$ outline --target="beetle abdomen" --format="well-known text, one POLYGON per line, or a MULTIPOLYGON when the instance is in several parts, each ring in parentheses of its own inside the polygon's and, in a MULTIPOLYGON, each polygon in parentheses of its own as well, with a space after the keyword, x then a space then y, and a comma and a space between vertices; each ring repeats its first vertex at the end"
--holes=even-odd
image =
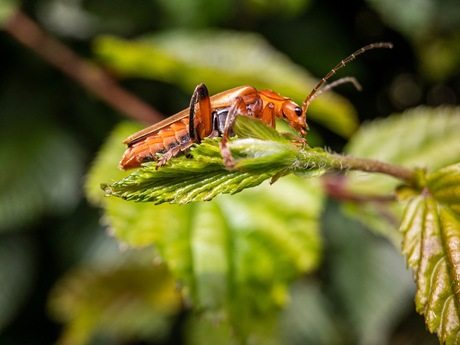
POLYGON ((180 152, 185 150, 193 144, 189 134, 189 119, 182 119, 159 131, 155 134, 147 137, 144 140, 132 143, 125 152, 120 163, 120 168, 125 169, 134 168, 145 162, 158 161, 158 157, 157 154, 166 154, 173 156, 180 152))

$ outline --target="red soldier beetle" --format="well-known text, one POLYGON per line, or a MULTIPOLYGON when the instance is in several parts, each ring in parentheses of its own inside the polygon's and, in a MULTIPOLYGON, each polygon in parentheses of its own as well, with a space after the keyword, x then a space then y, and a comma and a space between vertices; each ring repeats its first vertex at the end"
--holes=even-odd
POLYGON ((195 143, 199 143, 205 138, 210 138, 222 136, 221 147, 224 161, 227 166, 231 165, 231 155, 226 145, 229 137, 233 135, 232 127, 236 114, 258 118, 270 126, 275 127, 277 118, 282 118, 304 138, 307 131, 306 114, 310 103, 323 92, 340 84, 351 82, 359 89, 359 85, 354 78, 348 77, 339 79, 332 83, 325 85, 330 78, 340 69, 360 55, 369 50, 377 48, 392 48, 392 43, 380 42, 364 46, 340 62, 313 88, 300 107, 290 99, 270 90, 257 90, 251 86, 242 86, 222 92, 210 97, 205 84, 199 84, 194 90, 189 107, 168 118, 142 130, 128 137, 124 142, 128 146, 119 165, 123 169, 137 168, 144 162, 157 161, 157 167, 164 165, 171 158, 182 152, 186 151, 195 143))

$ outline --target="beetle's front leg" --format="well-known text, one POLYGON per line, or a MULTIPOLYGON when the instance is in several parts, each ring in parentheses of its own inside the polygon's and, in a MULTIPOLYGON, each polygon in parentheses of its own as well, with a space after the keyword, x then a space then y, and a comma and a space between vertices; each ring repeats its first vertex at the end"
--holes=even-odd
POLYGON ((224 130, 221 142, 220 144, 221 152, 224 161, 224 165, 229 169, 232 169, 234 166, 233 158, 227 144, 230 136, 230 132, 232 128, 234 122, 237 115, 247 115, 247 109, 246 105, 241 97, 236 97, 233 102, 229 109, 225 124, 224 130))
POLYGON ((234 166, 233 158, 227 145, 234 122, 237 115, 250 116, 248 117, 258 118, 270 126, 275 127, 274 103, 268 103, 264 108, 262 100, 258 98, 253 102, 247 105, 241 97, 236 97, 234 101, 229 109, 226 120, 223 134, 220 146, 225 165, 228 169, 232 169, 234 166))

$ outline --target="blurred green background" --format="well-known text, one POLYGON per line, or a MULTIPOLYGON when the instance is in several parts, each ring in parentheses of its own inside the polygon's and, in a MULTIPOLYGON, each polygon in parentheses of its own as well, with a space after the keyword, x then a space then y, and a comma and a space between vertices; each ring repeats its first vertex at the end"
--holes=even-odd
MULTIPOLYGON (((215 93, 227 87, 247 84, 278 85, 286 88, 276 90, 301 102, 313 86, 311 77, 320 78, 342 59, 360 47, 375 41, 392 41, 395 49, 370 52, 349 65, 339 75, 354 75, 364 87, 360 93, 348 85, 334 90, 350 102, 334 97, 329 109, 326 94, 312 114, 311 141, 340 152, 352 131, 356 114, 360 122, 386 116, 419 105, 437 106, 458 104, 460 92, 460 4, 455 0, 412 0, 403 2, 383 0, 354 1, 284 0, 276 1, 184 0, 30 0, 15 4, 49 33, 71 48, 84 59, 104 64, 119 79, 122 86, 164 114, 172 114, 186 107, 195 84, 205 81, 215 93), (216 44, 226 41, 217 34, 223 30, 254 33, 282 56, 307 71, 304 90, 299 88, 304 73, 288 72, 300 76, 294 92, 279 70, 261 68, 247 53, 247 41, 234 42, 235 66, 226 66, 231 77, 212 79, 213 73, 200 66, 200 52, 207 56, 216 44), (129 40, 140 38, 147 41, 154 34, 156 45, 169 41, 187 63, 179 62, 164 74, 154 69, 149 79, 137 72, 134 58, 121 67, 111 56, 118 49, 116 36, 129 40), (335 128, 333 119, 321 120, 322 115, 331 111, 333 102, 338 102, 337 109, 346 113, 340 123, 348 123, 346 131, 335 128), (208 34, 210 46, 189 35, 203 29, 213 29, 208 34), (186 45, 194 42, 198 49, 193 51, 186 45)), ((50 294, 62 278, 70 276, 87 282, 89 267, 121 267, 130 257, 109 234, 99 209, 89 204, 82 191, 85 177, 96 154, 115 126, 127 117, 103 102, 15 40, 7 31, 0 31, 0 205, 0 344, 51 344, 62 336, 62 318, 50 311, 50 294)), ((290 310, 285 319, 289 324, 317 318, 323 320, 317 331, 291 331, 284 343, 321 343, 352 344, 358 341, 363 344, 436 344, 438 339, 426 333, 422 318, 413 311, 413 286, 397 251, 382 238, 367 232, 362 225, 355 224, 344 230, 349 219, 343 219, 334 202, 329 202, 323 217, 324 259, 307 291, 299 289, 305 308, 319 299, 328 310, 290 310), (352 289, 347 281, 347 271, 375 272, 373 261, 386 257, 385 265, 401 273, 405 288, 400 303, 395 304, 393 312, 387 310, 388 325, 378 319, 374 338, 358 337, 361 313, 352 320, 358 330, 352 335, 346 317, 349 305, 338 297, 334 286, 352 289), (357 246, 370 252, 362 255, 372 258, 367 266, 355 257, 357 246), (336 265, 346 260, 351 267, 336 265)), ((104 336, 92 338, 92 344, 190 344, 199 337, 185 332, 188 312, 183 310, 172 317, 162 335, 127 331, 120 338, 104 336)), ((1 1, 0 14, 16 10, 12 1, 1 1)), ((152 54, 152 65, 165 61, 152 54)), ((139 274, 148 275, 149 270, 141 265, 139 274)), ((359 292, 349 300, 360 304, 359 292)), ((141 255, 133 261, 150 262, 141 255)), ((369 287, 379 293, 378 285, 369 287)), ((81 289, 91 289, 91 285, 84 285, 81 289)))

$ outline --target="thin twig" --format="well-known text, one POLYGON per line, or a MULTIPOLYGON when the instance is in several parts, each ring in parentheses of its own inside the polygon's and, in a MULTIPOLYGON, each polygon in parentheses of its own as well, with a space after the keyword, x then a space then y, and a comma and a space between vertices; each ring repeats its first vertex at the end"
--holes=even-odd
POLYGON ((5 29, 15 38, 20 42, 32 50, 48 62, 94 93, 96 95, 111 106, 133 119, 147 123, 152 123, 160 121, 165 117, 160 113, 144 102, 132 94, 122 88, 102 69, 96 65, 83 60, 70 49, 49 35, 37 25, 34 21, 19 10, 7 21, 5 29))
POLYGON ((388 175, 404 181, 409 184, 414 184, 416 181, 416 171, 399 165, 370 159, 334 154, 332 154, 328 162, 331 166, 340 171, 355 170, 374 173, 380 173, 388 175))

